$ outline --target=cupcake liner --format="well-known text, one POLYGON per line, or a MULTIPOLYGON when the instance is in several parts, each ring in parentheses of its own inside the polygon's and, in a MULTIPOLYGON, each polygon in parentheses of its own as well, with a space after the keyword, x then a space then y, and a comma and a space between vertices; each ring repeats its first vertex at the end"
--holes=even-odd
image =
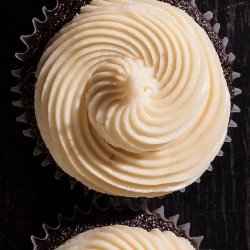
MULTIPOLYGON (((70 238, 79 234, 85 230, 81 228, 83 225, 80 219, 84 217, 89 217, 94 209, 94 214, 99 211, 102 212, 107 212, 110 208, 121 214, 124 209, 128 209, 132 211, 136 211, 129 207, 121 206, 123 207, 117 207, 111 200, 106 208, 102 208, 97 204, 93 202, 91 206, 88 211, 83 211, 77 206, 74 207, 72 216, 68 218, 58 213, 58 221, 56 227, 52 227, 46 224, 42 225, 44 233, 44 237, 40 238, 33 235, 32 234, 31 239, 33 246, 33 250, 50 250, 49 246, 57 247, 63 243, 70 238)), ((187 223, 178 225, 179 214, 170 217, 166 217, 166 213, 164 207, 162 206, 152 211, 150 211, 145 202, 141 208, 142 212, 145 212, 150 215, 156 214, 158 219, 169 222, 174 231, 178 233, 177 236, 184 236, 193 243, 200 249, 201 243, 204 237, 202 236, 190 236, 190 223, 187 223)), ((91 228, 99 227, 104 225, 97 225, 91 224, 91 228)))
MULTIPOLYGON (((18 60, 25 64, 30 59, 30 55, 32 55, 33 43, 37 39, 38 35, 42 33, 51 22, 50 18, 56 11, 64 8, 67 9, 67 0, 57 0, 55 8, 51 10, 47 9, 45 6, 41 9, 44 15, 44 20, 42 21, 36 18, 31 19, 35 31, 29 35, 21 35, 20 39, 26 47, 26 51, 21 53, 16 53, 15 56, 18 60)), ((17 122, 26 123, 28 128, 23 131, 24 136, 32 138, 37 142, 33 152, 33 156, 38 156, 43 155, 43 159, 40 166, 56 165, 46 148, 41 147, 41 138, 36 136, 36 132, 35 132, 27 118, 26 112, 26 108, 24 104, 25 100, 24 101, 25 89, 21 83, 11 88, 11 91, 19 95, 19 99, 11 103, 16 107, 23 109, 23 113, 16 118, 17 122)), ((132 205, 136 208, 146 200, 162 199, 164 197, 148 198, 129 198, 109 196, 112 201, 118 204, 123 202, 132 205)), ((235 97, 242 93, 241 89, 234 87, 229 91, 233 92, 233 97, 230 120, 228 124, 228 128, 236 128, 237 124, 232 119, 234 113, 238 113, 242 110, 235 104, 235 97)), ((73 190, 78 182, 73 178, 65 174, 57 165, 55 175, 55 179, 58 180, 66 175, 69 179, 70 187, 73 190)), ((203 16, 212 26, 213 15, 213 11, 207 11, 203 16)), ((20 80, 23 76, 23 67, 22 69, 13 70, 12 75, 20 80)), ((228 55, 228 60, 231 65, 235 59, 235 56, 231 51, 228 55)), ((220 24, 216 22, 213 26, 213 30, 218 34, 220 29, 220 24)), ((225 51, 229 40, 226 36, 225 36, 222 40, 225 51)), ((232 72, 232 79, 234 80, 240 77, 240 73, 236 72, 232 72)), ((106 195, 95 192, 94 199, 97 200, 106 195)), ((54 33, 67 21, 64 20, 55 28, 54 33)), ((90 190, 82 184, 79 186, 83 187, 85 196, 90 190)), ((232 139, 227 135, 224 141, 230 143, 232 139)), ((223 152, 221 149, 216 156, 220 157, 223 156, 223 152)), ((197 8, 194 0, 192 0, 191 3, 193 7, 197 8)), ((211 164, 207 170, 211 172, 213 168, 211 164)), ((87 4, 89 1, 82 1, 82 4, 87 4)), ((185 192, 185 187, 179 191, 185 192)), ((200 183, 200 178, 198 178, 196 182, 200 183)), ((51 36, 48 36, 48 41, 49 39, 51 36)), ((76 0, 70 0, 74 2, 76 0)))

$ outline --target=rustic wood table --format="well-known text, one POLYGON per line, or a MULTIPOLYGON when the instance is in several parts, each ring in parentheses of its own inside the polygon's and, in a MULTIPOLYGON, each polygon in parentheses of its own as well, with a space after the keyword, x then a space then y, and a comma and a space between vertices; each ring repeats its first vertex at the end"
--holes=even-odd
MULTIPOLYGON (((14 52, 24 49, 19 40, 19 34, 32 33, 31 18, 35 17, 42 17, 41 8, 44 4, 52 8, 55 0, 8 0, 1 4, 1 36, 0 99, 0 249, 4 250, 21 249, 32 249, 30 238, 31 233, 42 237, 42 222, 53 226, 57 225, 57 212, 67 215, 71 215, 73 206, 76 203, 83 207, 87 207, 90 201, 91 195, 84 199, 80 187, 72 191, 66 177, 59 181, 54 180, 54 167, 43 168, 39 166, 41 159, 32 156, 33 142, 22 136, 20 131, 25 125, 16 124, 15 118, 20 112, 11 106, 11 102, 16 98, 9 90, 15 80, 10 75, 10 70, 16 67, 17 62, 14 58, 14 52)), ((205 235, 202 245, 202 249, 231 250, 245 250, 250 249, 250 116, 250 11, 250 0, 200 0, 197 4, 202 11, 213 10, 215 16, 215 20, 221 23, 221 36, 229 36, 229 50, 236 54, 235 70, 242 73, 242 77, 234 82, 235 86, 243 89, 243 94, 235 99, 236 104, 241 107, 242 111, 240 115, 234 115, 233 120, 238 123, 238 128, 229 131, 233 141, 223 146, 224 157, 216 159, 213 164, 214 168, 213 172, 206 172, 201 179, 201 183, 192 185, 183 193, 178 192, 171 195, 164 201, 168 214, 173 215, 177 213, 181 215, 181 222, 191 221, 191 235, 205 235)))

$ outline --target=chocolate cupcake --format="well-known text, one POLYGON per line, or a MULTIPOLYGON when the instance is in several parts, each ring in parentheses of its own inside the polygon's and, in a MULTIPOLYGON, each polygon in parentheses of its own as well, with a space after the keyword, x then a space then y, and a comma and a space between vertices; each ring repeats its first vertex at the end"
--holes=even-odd
POLYGON ((237 126, 230 118, 230 112, 239 112, 239 108, 231 100, 233 96, 240 93, 240 89, 233 89, 232 80, 240 75, 232 72, 230 63, 234 58, 233 54, 227 55, 225 48, 228 39, 220 40, 217 34, 219 25, 212 27, 208 21, 212 16, 211 12, 202 15, 193 2, 182 0, 167 0, 163 2, 154 0, 94 0, 90 2, 76 0, 60 1, 55 9, 49 12, 43 9, 47 19, 43 22, 34 21, 36 29, 33 35, 21 37, 28 47, 27 53, 17 55, 24 63, 23 70, 13 73, 21 78, 20 86, 13 88, 22 94, 22 100, 13 104, 24 107, 25 113, 18 120, 28 122, 31 128, 23 133, 28 136, 36 137, 38 143, 34 153, 46 152, 47 156, 41 165, 46 165, 52 163, 88 188, 104 194, 126 197, 159 197, 184 188, 197 180, 209 167, 216 155, 222 155, 221 147, 224 141, 230 141, 227 132, 228 126, 237 126))
POLYGON ((177 226, 178 215, 172 217, 167 219, 165 216, 163 207, 156 210, 151 213, 147 210, 133 211, 127 207, 120 210, 119 211, 111 205, 105 212, 101 210, 95 206, 88 212, 83 212, 78 208, 76 208, 73 217, 69 219, 64 218, 60 215, 59 223, 56 228, 52 228, 46 225, 42 225, 45 231, 45 237, 41 239, 34 236, 31 238, 34 246, 33 250, 74 249, 118 249, 122 250, 137 249, 186 249, 198 249, 203 238, 202 236, 198 237, 193 237, 189 236, 190 223, 177 226))

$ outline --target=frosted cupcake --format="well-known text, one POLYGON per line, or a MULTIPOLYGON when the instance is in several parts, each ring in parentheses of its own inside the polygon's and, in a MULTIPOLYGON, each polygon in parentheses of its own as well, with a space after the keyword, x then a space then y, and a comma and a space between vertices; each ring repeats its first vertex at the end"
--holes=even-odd
POLYGON ((61 219, 58 226, 54 228, 44 225, 45 232, 46 236, 42 239, 32 236, 32 241, 34 246, 33 250, 68 250, 72 249, 87 250, 93 249, 126 250, 154 249, 156 250, 171 249, 190 250, 199 249, 203 237, 193 237, 189 236, 190 223, 179 226, 177 226, 178 215, 169 219, 165 219, 163 207, 151 213, 142 211, 134 212, 127 208, 120 211, 110 208, 104 212, 97 209, 85 214, 77 210, 72 219, 63 220, 61 219))
POLYGON ((219 37, 206 19, 193 4, 186 1, 126 0, 94 0, 87 4, 81 1, 62 1, 55 10, 49 13, 46 21, 40 24, 43 28, 39 35, 35 34, 38 51, 32 49, 22 74, 21 92, 24 96, 22 103, 26 111, 24 116, 32 128, 25 133, 39 139, 35 154, 46 151, 48 156, 42 164, 54 163, 66 173, 89 188, 104 194, 127 197, 159 197, 184 188, 197 180, 207 169, 219 151, 227 135, 231 106, 230 94, 233 97, 232 73, 228 56, 219 37), (45 37, 41 36, 46 29, 45 37))

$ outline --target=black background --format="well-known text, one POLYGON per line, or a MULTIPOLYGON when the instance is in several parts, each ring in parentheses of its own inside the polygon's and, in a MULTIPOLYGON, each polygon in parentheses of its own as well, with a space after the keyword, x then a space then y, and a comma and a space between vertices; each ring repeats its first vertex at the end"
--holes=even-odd
MULTIPOLYGON (((18 96, 11 93, 8 89, 15 84, 15 79, 9 75, 10 70, 18 66, 17 60, 14 59, 14 52, 24 50, 19 39, 19 34, 27 34, 32 32, 31 17, 42 17, 41 10, 42 5, 53 7, 55 0, 5 0, 1 7, 1 13, 0 90, 0 249, 6 250, 17 249, 32 249, 30 235, 43 236, 42 223, 46 223, 52 226, 56 225, 58 212, 71 216, 74 203, 87 208, 90 201, 86 199, 79 188, 71 191, 69 183, 66 177, 58 181, 54 179, 54 167, 40 168, 41 159, 32 156, 34 142, 22 136, 20 131, 26 126, 15 123, 15 117, 22 112, 11 106, 11 101, 17 100, 18 96)), ((214 170, 203 175, 200 184, 194 184, 183 193, 178 192, 171 195, 164 201, 169 216, 177 213, 181 214, 181 222, 191 222, 191 235, 204 235, 205 239, 201 248, 242 250, 250 249, 250 144, 250 57, 249 53, 250 41, 249 35, 250 31, 250 0, 199 0, 198 5, 202 11, 213 10, 215 15, 215 20, 221 23, 220 35, 229 37, 229 51, 232 50, 236 55, 235 70, 242 73, 242 77, 234 82, 235 86, 243 89, 243 94, 235 99, 236 104, 240 106, 242 110, 241 114, 233 115, 233 119, 239 124, 238 128, 228 130, 234 142, 223 144, 224 157, 218 158, 213 162, 214 170)))

